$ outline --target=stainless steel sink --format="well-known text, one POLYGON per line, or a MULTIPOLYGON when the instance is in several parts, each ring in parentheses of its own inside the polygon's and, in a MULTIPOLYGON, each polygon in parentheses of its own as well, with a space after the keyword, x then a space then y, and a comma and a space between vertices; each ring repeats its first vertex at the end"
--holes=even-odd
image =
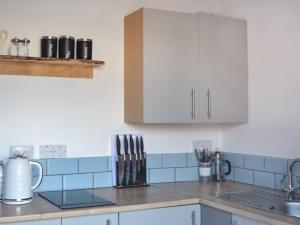
POLYGON ((268 189, 262 189, 258 188, 253 190, 237 192, 228 193, 224 193, 216 194, 219 198, 233 203, 240 204, 255 208, 260 209, 274 213, 290 216, 296 217, 300 217, 300 195, 295 193, 295 198, 292 200, 288 200, 287 196, 284 192, 268 189))

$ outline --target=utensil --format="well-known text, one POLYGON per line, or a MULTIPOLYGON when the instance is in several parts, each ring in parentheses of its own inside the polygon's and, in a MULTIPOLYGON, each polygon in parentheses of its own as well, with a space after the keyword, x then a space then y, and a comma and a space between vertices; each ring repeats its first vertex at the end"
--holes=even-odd
POLYGON ((117 172, 118 180, 117 178, 118 182, 118 185, 122 185, 124 176, 124 167, 123 158, 121 154, 121 143, 119 135, 117 135, 116 137, 116 141, 117 157, 117 172))
POLYGON ((140 140, 141 152, 141 161, 142 159, 141 172, 142 182, 146 184, 146 155, 144 151, 144 143, 143 138, 144 137, 140 136, 140 140))
POLYGON ((4 45, 7 39, 8 35, 7 31, 3 30, 0 30, 0 55, 3 55, 4 53, 4 45))
POLYGON ((134 141, 132 136, 131 134, 129 138, 131 157, 131 167, 132 181, 134 185, 136 183, 137 169, 137 163, 136 158, 137 160, 136 155, 134 149, 134 141))
POLYGON ((43 173, 43 169, 41 164, 37 162, 31 161, 21 155, 17 155, 17 156, 9 158, 5 166, 5 177, 3 203, 16 205, 29 203, 32 201, 33 191, 35 189, 39 186, 42 180, 43 173), (38 179, 35 185, 32 185, 32 166, 37 166, 39 174, 38 179))
POLYGON ((128 185, 129 184, 130 176, 130 159, 128 149, 128 142, 127 135, 124 135, 124 150, 125 148, 124 160, 126 172, 125 173, 125 183, 126 181, 125 185, 128 185))
POLYGON ((138 171, 138 175, 140 174, 141 168, 141 160, 140 156, 141 158, 140 153, 140 144, 138 136, 136 136, 136 149, 137 157, 138 171))

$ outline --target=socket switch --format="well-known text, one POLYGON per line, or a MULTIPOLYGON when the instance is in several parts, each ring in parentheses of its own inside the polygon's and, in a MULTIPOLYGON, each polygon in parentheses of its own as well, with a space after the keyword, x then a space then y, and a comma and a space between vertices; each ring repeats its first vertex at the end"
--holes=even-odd
POLYGON ((61 144, 63 145, 54 145, 53 147, 54 153, 53 157, 56 158, 63 158, 67 157, 67 145, 61 144))
POLYGON ((40 145, 39 148, 39 158, 43 159, 50 158, 54 158, 54 146, 52 145, 40 145))

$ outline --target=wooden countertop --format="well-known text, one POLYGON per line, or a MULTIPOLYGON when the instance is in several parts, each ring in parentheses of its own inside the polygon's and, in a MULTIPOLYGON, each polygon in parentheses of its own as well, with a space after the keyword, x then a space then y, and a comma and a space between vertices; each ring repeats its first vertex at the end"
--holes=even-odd
POLYGON ((198 182, 180 182, 176 183, 168 183, 151 185, 150 187, 124 189, 104 188, 91 190, 97 195, 112 201, 116 202, 116 205, 111 206, 76 209, 62 210, 35 194, 32 203, 26 205, 12 206, 0 204, 0 223, 51 219, 77 216, 81 216, 138 210, 194 204, 201 204, 209 206, 266 223, 277 225, 300 224, 300 219, 273 214, 268 212, 226 202, 215 197, 216 193, 246 190, 253 188, 255 186, 231 182, 218 183, 212 182, 207 184, 198 182))
POLYGON ((290 217, 272 213, 266 211, 248 207, 244 205, 231 203, 227 201, 221 200, 215 196, 219 193, 224 193, 241 191, 245 191, 253 189, 258 188, 257 186, 250 185, 234 182, 227 181, 219 183, 213 182, 209 183, 193 182, 183 182, 171 183, 157 184, 157 187, 163 188, 167 190, 172 191, 177 193, 188 194, 189 196, 198 197, 200 205, 206 205, 218 209, 242 216, 254 220, 264 223, 272 225, 300 225, 300 219, 294 217, 290 217))

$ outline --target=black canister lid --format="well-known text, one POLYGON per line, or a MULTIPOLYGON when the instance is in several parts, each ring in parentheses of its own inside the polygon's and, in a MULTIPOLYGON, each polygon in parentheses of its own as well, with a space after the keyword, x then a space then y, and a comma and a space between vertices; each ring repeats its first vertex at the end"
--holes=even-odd
POLYGON ((92 42, 92 39, 84 38, 80 38, 78 39, 77 40, 77 41, 82 42, 92 42))
POLYGON ((58 38, 61 39, 61 38, 64 39, 74 39, 72 40, 76 39, 72 36, 65 35, 61 36, 58 38))
POLYGON ((57 37, 53 36, 42 36, 41 40, 42 39, 48 39, 53 40, 57 40, 57 37))

